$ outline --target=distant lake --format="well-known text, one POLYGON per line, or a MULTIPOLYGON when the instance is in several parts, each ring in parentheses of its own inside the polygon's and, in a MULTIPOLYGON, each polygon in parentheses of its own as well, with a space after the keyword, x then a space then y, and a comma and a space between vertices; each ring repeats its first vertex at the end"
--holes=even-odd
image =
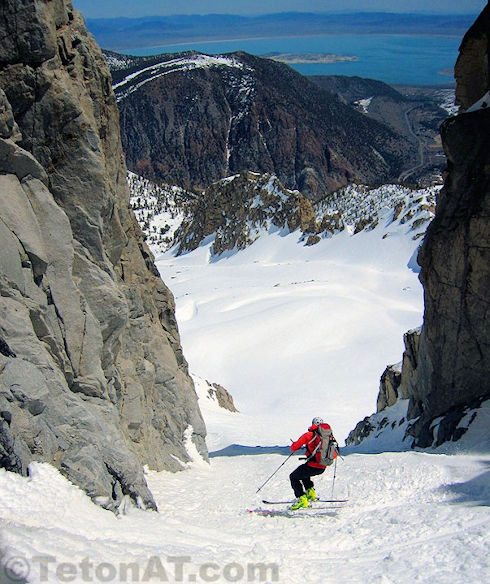
POLYGON ((211 54, 231 52, 242 50, 258 56, 274 52, 279 53, 330 53, 347 56, 356 56, 359 60, 351 62, 300 64, 290 65, 304 75, 354 75, 377 79, 395 85, 437 85, 453 83, 452 71, 458 54, 458 49, 461 39, 457 37, 410 35, 345 34, 341 35, 303 36, 299 37, 252 39, 225 41, 199 42, 132 49, 124 52, 133 55, 144 56, 162 53, 172 53, 190 50, 211 54))

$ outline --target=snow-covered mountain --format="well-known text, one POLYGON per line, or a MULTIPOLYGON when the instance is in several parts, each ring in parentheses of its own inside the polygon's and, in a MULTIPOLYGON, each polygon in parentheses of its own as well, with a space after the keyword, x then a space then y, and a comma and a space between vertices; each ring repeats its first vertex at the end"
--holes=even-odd
MULTIPOLYGON (((142 59, 133 57, 127 57, 109 53, 108 61, 109 67, 114 67, 114 72, 129 68, 133 70, 112 86, 118 102, 126 99, 133 93, 140 90, 143 86, 163 76, 173 73, 184 71, 191 71, 195 69, 228 68, 245 69, 245 65, 232 56, 217 56, 200 54, 191 52, 182 54, 166 60, 160 60, 147 66, 139 67, 134 72, 134 65, 135 61, 141 64, 142 59)), ((247 91, 250 81, 249 77, 244 77, 239 91, 247 91)))
POLYGON ((147 238, 147 242, 155 255, 175 247, 177 254, 196 249, 205 241, 212 243, 211 252, 218 257, 222 253, 244 249, 265 234, 279 230, 285 234, 297 231, 303 245, 315 245, 323 239, 345 231, 352 235, 364 230, 373 230, 380 222, 385 224, 384 238, 390 237, 390 226, 403 225, 407 236, 419 241, 435 211, 435 197, 441 186, 435 186, 422 189, 412 189, 399 185, 386 185, 376 188, 359 185, 348 185, 315 204, 299 193, 285 188, 274 175, 243 172, 218 181, 201 193, 196 193, 174 186, 158 185, 133 173, 127 174, 131 192, 131 205, 147 238))
MULTIPOLYGON (((28 190, 45 220, 56 209, 41 181, 21 173, 41 167, 21 146, 2 162, 13 167, 1 178, 17 186, 2 203, 14 205, 7 216, 16 229, 1 231, 8 253, 0 256, 3 268, 1 360, 0 463, 10 469, 17 451, 26 456, 25 475, 0 468, 0 583, 40 584, 46 582, 284 582, 290 584, 357 584, 487 582, 490 565, 489 403, 467 408, 462 418, 429 417, 447 396, 433 375, 436 392, 418 396, 431 449, 411 451, 405 436, 407 401, 402 399, 370 418, 375 429, 357 450, 345 448, 341 459, 314 482, 321 497, 348 499, 346 505, 317 503, 299 512, 266 517, 253 512, 265 508, 262 498, 288 500, 292 495, 287 474, 301 461, 284 457, 288 441, 304 431, 315 414, 330 422, 340 442, 363 414, 374 409, 379 376, 386 362, 396 362, 402 350, 402 333, 422 323, 423 301, 414 258, 433 207, 432 194, 389 186, 377 190, 355 187, 309 208, 295 192, 281 190, 273 177, 258 175, 244 190, 248 206, 235 225, 256 229, 254 240, 222 250, 214 248, 220 228, 232 234, 233 197, 208 224, 217 228, 179 256, 175 244, 178 227, 194 221, 193 193, 132 180, 143 187, 132 202, 152 240, 159 270, 175 294, 176 320, 171 295, 154 281, 155 270, 134 219, 123 221, 128 199, 122 193, 117 205, 102 205, 93 156, 118 150, 104 140, 117 135, 117 124, 104 136, 103 147, 94 154, 90 117, 79 116, 81 149, 60 139, 33 142, 44 157, 62 145, 88 165, 82 173, 55 171, 67 158, 60 155, 40 178, 59 190, 67 176, 71 181, 54 200, 74 203, 67 211, 76 226, 84 220, 106 238, 117 235, 118 245, 96 249, 97 236, 85 248, 64 229, 53 263, 42 264, 67 219, 61 206, 50 223, 57 228, 26 230, 25 216, 16 212, 22 189, 28 190), (105 396, 56 389, 56 363, 38 359, 49 348, 72 359, 70 329, 72 294, 57 282, 74 256, 79 265, 73 283, 84 286, 81 349, 97 347, 111 338, 110 350, 122 353, 117 369, 104 352, 110 392, 105 396), (182 473, 141 469, 135 483, 109 414, 128 411, 127 427, 133 437, 129 451, 139 449, 153 469, 160 449, 182 473), (194 435, 198 422, 196 398, 178 339, 176 319, 208 431, 209 461, 202 460, 194 435), (93 503, 85 480, 75 481, 84 472, 92 481, 107 475, 116 513, 93 503), (95 215, 79 215, 88 192, 98 194, 87 202, 108 215, 109 225, 95 215), (24 356, 29 350, 49 384, 41 386, 24 356), (128 304, 100 283, 120 278, 128 304), (86 490, 76 487, 55 466, 66 472, 63 448, 73 453, 71 478, 86 490), (66 397, 66 417, 46 399, 49 391, 66 397), (181 405, 176 379, 184 376, 189 400, 181 405), (435 445, 454 424, 458 442, 435 445), (160 513, 141 508, 146 488, 160 513), (94 463, 91 450, 105 448, 102 469, 94 463), (168 345, 145 332, 153 322, 168 345), (90 406, 101 411, 97 421, 86 423, 90 406), (113 265, 101 261, 118 251, 122 260, 113 265), (98 317, 104 308, 110 315, 98 326, 89 309, 98 317), (175 353, 182 367, 178 372, 167 358, 175 353), (149 443, 136 431, 141 427, 152 432, 149 443), (232 392, 239 412, 234 411, 224 386, 232 392), (117 326, 132 338, 113 336, 117 326), (20 295, 29 295, 28 303, 18 306, 20 295), (131 269, 137 259, 147 270, 131 269), (142 419, 141 401, 148 399, 142 419)), ((417 363, 444 352, 462 365, 445 370, 480 374, 481 387, 459 376, 464 398, 470 390, 483 394, 486 345, 455 344, 451 329, 471 330, 470 341, 484 339, 488 292, 488 165, 490 114, 483 108, 445 124, 451 172, 426 236, 423 255, 428 312, 424 351, 407 348, 402 372, 410 377, 417 363)), ((79 20, 68 1, 39 2, 30 10, 4 10, 6 63, 16 51, 47 63, 32 62, 39 80, 65 83, 36 96, 35 113, 55 111, 69 98, 65 113, 73 113, 81 79, 102 80, 98 103, 114 101, 92 59, 82 27, 70 32, 70 22, 79 20)), ((21 92, 29 104, 33 69, 20 61, 1 73, 13 76, 11 93, 21 92), (25 84, 14 84, 23 68, 25 84)), ((481 31, 488 36, 489 8, 476 30, 481 63, 488 66, 488 43, 481 43, 481 31)), ((20 136, 9 101, 1 96, 3 128, 20 136)), ((394 366, 378 399, 390 403, 399 367, 394 366)), ((21 131, 50 130, 46 119, 27 116, 21 131)), ((124 179, 120 154, 106 176, 124 179)), ((245 177, 236 177, 214 188, 226 193, 245 177)), ((14 142, 1 138, 9 152, 14 142)), ((466 107, 475 103, 465 91, 466 107)))
POLYGON ((241 52, 219 55, 186 52, 146 57, 130 57, 107 53, 113 76, 113 87, 120 111, 121 131, 128 168, 150 179, 202 190, 219 180, 244 171, 275 174, 287 189, 298 190, 309 199, 316 200, 346 184, 357 182, 375 185, 393 180, 419 162, 418 142, 409 135, 361 113, 331 92, 327 91, 282 63, 241 52))

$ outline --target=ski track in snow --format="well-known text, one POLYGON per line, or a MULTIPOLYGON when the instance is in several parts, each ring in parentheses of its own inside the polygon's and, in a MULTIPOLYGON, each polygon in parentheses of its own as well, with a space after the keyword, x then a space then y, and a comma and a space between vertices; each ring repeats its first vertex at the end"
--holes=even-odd
MULTIPOLYGON (((30 582, 41 582, 38 556, 52 556, 57 559, 48 565, 48 582, 57 582, 56 571, 61 563, 69 561, 76 571, 74 582, 105 581, 96 576, 96 567, 108 562, 118 572, 111 581, 124 581, 120 576, 121 565, 137 562, 139 573, 129 581, 164 582, 159 572, 154 578, 142 579, 152 558, 159 557, 170 582, 247 581, 246 563, 276 564, 280 582, 291 584, 307 582, 314 584, 428 583, 443 584, 453 580, 475 583, 485 582, 490 568, 488 549, 490 542, 490 456, 453 456, 407 452, 372 455, 349 455, 338 461, 334 495, 338 497, 349 496, 349 504, 331 514, 305 515, 301 511, 293 517, 263 517, 247 513, 248 509, 267 506, 260 503, 263 494, 276 498, 291 498, 288 475, 299 462, 292 458, 257 496, 254 491, 285 459, 280 455, 216 457, 208 464, 198 460, 180 474, 148 472, 147 479, 159 507, 159 514, 131 507, 119 517, 94 505, 79 489, 70 484, 51 466, 34 464, 31 479, 0 470, 2 544, 8 558, 19 557, 27 559, 31 568, 30 582), (180 558, 184 566, 183 579, 176 577, 173 557, 180 558), (87 581, 80 566, 87 557, 93 565, 87 581), (209 572, 200 572, 207 563, 214 566, 209 572), (242 567, 245 571, 243 578, 234 578, 239 572, 242 567)), ((327 497, 331 495, 332 469, 328 469, 323 476, 316 478, 317 491, 327 497)))

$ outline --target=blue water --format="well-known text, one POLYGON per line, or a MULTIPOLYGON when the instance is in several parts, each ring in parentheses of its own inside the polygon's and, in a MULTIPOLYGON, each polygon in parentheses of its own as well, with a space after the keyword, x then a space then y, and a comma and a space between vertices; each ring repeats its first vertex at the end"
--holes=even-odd
POLYGON ((449 84, 453 82, 452 72, 458 53, 460 38, 439 36, 395 35, 354 35, 336 35, 220 41, 170 45, 128 50, 127 53, 139 56, 193 50, 213 54, 243 50, 256 55, 263 55, 271 52, 288 53, 330 53, 341 55, 359 57, 356 62, 340 62, 328 64, 296 64, 292 67, 304 75, 354 75, 382 80, 390 84, 427 85, 449 84))

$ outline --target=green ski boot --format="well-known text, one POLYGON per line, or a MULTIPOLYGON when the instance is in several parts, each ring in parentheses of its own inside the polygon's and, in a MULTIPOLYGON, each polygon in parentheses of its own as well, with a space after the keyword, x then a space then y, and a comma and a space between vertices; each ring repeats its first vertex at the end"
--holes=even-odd
POLYGON ((306 493, 305 493, 308 500, 309 501, 314 502, 317 498, 316 492, 314 488, 313 487, 308 489, 307 489, 306 493))
POLYGON ((308 499, 306 495, 302 495, 294 502, 290 508, 292 510, 296 510, 302 508, 307 508, 309 504, 309 503, 308 499))

